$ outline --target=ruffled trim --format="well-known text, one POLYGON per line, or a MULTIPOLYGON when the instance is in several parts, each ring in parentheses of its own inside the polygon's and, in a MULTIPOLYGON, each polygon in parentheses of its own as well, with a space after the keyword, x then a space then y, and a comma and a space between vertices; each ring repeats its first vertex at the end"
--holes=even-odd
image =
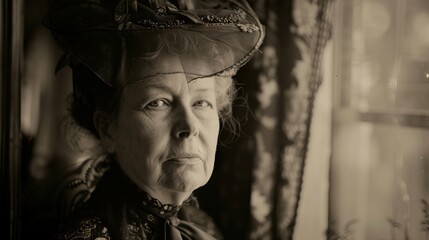
POLYGON ((151 212, 161 217, 166 218, 173 216, 175 216, 180 209, 184 206, 191 205, 195 206, 199 209, 199 205, 197 200, 195 196, 192 195, 187 199, 180 205, 169 204, 165 204, 161 203, 158 199, 154 198, 144 191, 137 187, 138 197, 140 202, 139 205, 143 207, 141 208, 147 209, 151 212))

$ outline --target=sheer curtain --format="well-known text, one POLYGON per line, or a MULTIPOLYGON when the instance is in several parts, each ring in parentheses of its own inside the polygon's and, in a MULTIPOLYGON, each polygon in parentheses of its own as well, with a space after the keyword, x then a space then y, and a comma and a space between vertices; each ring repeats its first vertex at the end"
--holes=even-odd
MULTIPOLYGON (((329 108, 331 100, 329 86, 324 91, 324 95, 317 99, 319 87, 324 84, 324 77, 331 77, 322 71, 322 60, 324 53, 332 51, 332 47, 326 51, 325 45, 330 37, 331 27, 331 10, 333 1, 326 0, 314 1, 291 0, 285 1, 256 0, 250 2, 259 15, 266 28, 267 35, 260 54, 255 57, 251 63, 241 70, 236 78, 245 95, 250 107, 241 137, 229 147, 224 147, 218 152, 217 169, 212 183, 219 195, 219 200, 207 209, 214 209, 217 203, 224 209, 220 212, 212 211, 212 215, 216 218, 226 234, 227 239, 240 239, 246 236, 250 239, 292 239, 296 230, 296 239, 323 239, 327 225, 328 193, 328 171, 330 151, 330 113, 329 108), (314 109, 328 105, 327 112, 314 109), (313 124, 317 124, 314 135, 310 130, 313 124), (312 122, 315 110, 317 114, 316 123, 312 122), (306 176, 307 167, 310 175, 306 176), (319 146, 318 142, 326 143, 319 146)), ((237 103, 237 116, 241 116, 245 110, 237 103)), ((326 66, 328 73, 331 66, 326 66)))

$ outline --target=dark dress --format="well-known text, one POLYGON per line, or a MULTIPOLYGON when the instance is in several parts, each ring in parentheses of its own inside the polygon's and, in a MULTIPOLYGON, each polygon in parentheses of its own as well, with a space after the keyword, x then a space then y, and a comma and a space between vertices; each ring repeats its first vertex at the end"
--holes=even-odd
POLYGON ((116 164, 112 164, 110 170, 102 177, 89 201, 66 221, 60 225, 61 232, 55 235, 53 239, 92 239, 96 240, 109 239, 151 240, 160 239, 222 239, 221 235, 213 222, 209 216, 199 209, 197 199, 193 196, 187 199, 181 206, 165 205, 142 191, 125 176, 116 164))

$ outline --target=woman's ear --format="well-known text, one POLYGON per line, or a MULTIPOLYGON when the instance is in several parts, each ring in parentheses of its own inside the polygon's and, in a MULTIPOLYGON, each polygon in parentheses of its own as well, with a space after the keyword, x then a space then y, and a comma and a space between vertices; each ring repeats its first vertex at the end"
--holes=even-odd
POLYGON ((101 143, 107 151, 109 153, 113 153, 115 152, 114 135, 114 127, 113 120, 111 116, 111 115, 106 112, 97 110, 94 114, 93 117, 93 122, 99 134, 101 143))

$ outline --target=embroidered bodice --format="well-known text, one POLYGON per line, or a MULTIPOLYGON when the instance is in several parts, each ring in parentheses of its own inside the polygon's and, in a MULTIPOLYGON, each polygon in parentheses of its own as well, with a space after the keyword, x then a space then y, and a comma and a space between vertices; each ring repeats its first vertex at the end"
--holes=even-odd
POLYGON ((221 236, 209 216, 199 209, 199 205, 197 200, 192 194, 182 205, 178 205, 163 204, 159 201, 140 189, 124 176, 114 170, 110 173, 106 173, 105 179, 99 183, 99 185, 88 203, 79 211, 75 214, 63 225, 65 230, 61 233, 55 236, 55 239, 95 239, 99 240, 108 239, 130 239, 137 240, 170 239, 220 239, 221 236))

